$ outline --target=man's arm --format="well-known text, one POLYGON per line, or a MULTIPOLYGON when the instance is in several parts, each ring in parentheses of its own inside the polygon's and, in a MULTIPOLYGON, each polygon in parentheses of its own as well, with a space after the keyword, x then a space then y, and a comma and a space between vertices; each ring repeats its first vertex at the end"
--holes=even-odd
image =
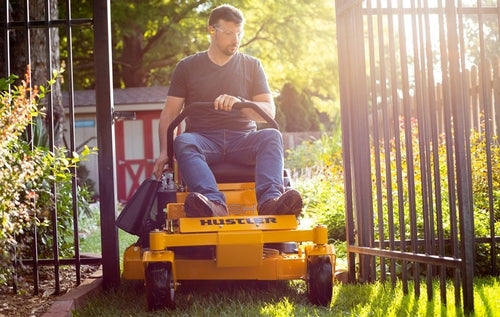
MULTIPOLYGON (((250 101, 256 104, 266 113, 274 120, 276 112, 276 108, 271 94, 266 93, 254 96, 250 101)), ((231 111, 234 104, 241 101, 238 97, 229 95, 221 95, 215 99, 214 104, 214 109, 217 110, 231 111)), ((245 108, 241 111, 251 120, 262 122, 266 120, 257 113, 251 109, 245 108)))
MULTIPOLYGON (((261 94, 253 97, 251 101, 258 105, 260 108, 272 118, 274 119, 276 114, 276 109, 273 98, 271 94, 261 94)), ((260 122, 265 122, 265 119, 250 109, 242 109, 246 116, 252 120, 260 122)))
POLYGON ((158 180, 161 176, 168 159, 167 144, 167 133, 168 127, 173 120, 181 111, 184 104, 185 99, 178 97, 168 96, 166 100, 165 105, 161 113, 159 123, 158 131, 159 135, 160 149, 160 153, 158 158, 156 159, 154 168, 153 173, 158 180))

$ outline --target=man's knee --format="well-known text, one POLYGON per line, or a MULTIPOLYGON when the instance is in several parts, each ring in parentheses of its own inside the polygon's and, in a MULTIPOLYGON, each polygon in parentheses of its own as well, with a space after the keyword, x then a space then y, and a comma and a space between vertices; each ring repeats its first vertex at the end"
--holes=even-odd
POLYGON ((268 140, 273 140, 277 141, 282 142, 282 135, 280 131, 275 129, 263 129, 258 131, 262 134, 262 137, 268 140))
POLYGON ((174 150, 176 154, 184 153, 189 150, 192 151, 197 149, 196 142, 194 138, 188 133, 184 133, 177 136, 174 140, 174 150))
POLYGON ((267 145, 266 146, 278 147, 282 147, 283 142, 281 132, 275 129, 264 129, 258 131, 262 134, 258 138, 264 142, 262 143, 267 145))

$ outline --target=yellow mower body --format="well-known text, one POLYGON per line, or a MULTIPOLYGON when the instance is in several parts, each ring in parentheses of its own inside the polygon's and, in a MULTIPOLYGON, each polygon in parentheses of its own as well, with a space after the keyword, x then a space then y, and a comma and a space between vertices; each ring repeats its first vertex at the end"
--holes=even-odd
MULTIPOLYGON (((257 214, 254 183, 219 184, 219 188, 225 195, 230 216, 220 217, 186 218, 183 205, 187 192, 177 192, 177 202, 166 204, 167 215, 164 229, 150 232, 149 239, 149 248, 143 249, 137 245, 128 246, 124 254, 124 265, 123 278, 131 280, 145 280, 148 288, 147 273, 148 267, 153 263, 165 264, 161 270, 167 271, 171 282, 168 287, 172 293, 183 280, 279 280, 308 279, 308 266, 310 271, 317 258, 327 262, 326 281, 316 281, 331 289, 335 264, 335 255, 333 245, 328 244, 327 228, 321 224, 308 229, 299 229, 295 215, 280 215, 262 216, 257 214), (284 250, 279 247, 285 245, 288 249, 284 250)), ((155 303, 155 299, 148 299, 149 308, 154 309, 174 306, 173 299, 168 295, 155 303)), ((324 304, 331 299, 310 298, 314 302, 324 304)), ((152 293, 156 292, 155 287, 150 285, 152 293)))

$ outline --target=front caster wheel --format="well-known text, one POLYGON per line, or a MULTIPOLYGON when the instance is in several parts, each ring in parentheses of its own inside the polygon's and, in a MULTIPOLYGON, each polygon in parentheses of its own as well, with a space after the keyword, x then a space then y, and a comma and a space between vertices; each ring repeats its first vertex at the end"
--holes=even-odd
POLYGON ((314 304, 324 306, 328 306, 331 300, 333 285, 333 273, 331 260, 330 256, 323 255, 321 256, 312 256, 308 259, 307 268, 307 288, 309 300, 314 304))
POLYGON ((146 289, 148 308, 151 311, 167 308, 171 309, 175 309, 174 295, 175 293, 173 276, 172 275, 172 267, 171 263, 157 262, 159 263, 151 263, 147 266, 145 274, 146 276, 146 289))

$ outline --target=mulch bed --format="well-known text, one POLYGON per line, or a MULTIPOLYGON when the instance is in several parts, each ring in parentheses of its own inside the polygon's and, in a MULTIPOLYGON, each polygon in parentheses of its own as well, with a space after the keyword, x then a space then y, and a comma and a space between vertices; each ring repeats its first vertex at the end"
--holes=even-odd
MULTIPOLYGON (((18 281, 17 286, 18 290, 17 294, 14 294, 12 285, 0 285, 0 317, 9 316, 7 317, 16 316, 22 317, 33 316, 42 316, 50 307, 57 298, 62 295, 77 287, 76 282, 75 266, 60 266, 59 274, 60 280, 60 294, 55 294, 55 275, 53 267, 39 267, 39 291, 37 295, 34 295, 34 291, 33 274, 31 270, 18 276, 18 281)), ((99 269, 99 265, 81 265, 81 282, 90 276, 99 269)))

